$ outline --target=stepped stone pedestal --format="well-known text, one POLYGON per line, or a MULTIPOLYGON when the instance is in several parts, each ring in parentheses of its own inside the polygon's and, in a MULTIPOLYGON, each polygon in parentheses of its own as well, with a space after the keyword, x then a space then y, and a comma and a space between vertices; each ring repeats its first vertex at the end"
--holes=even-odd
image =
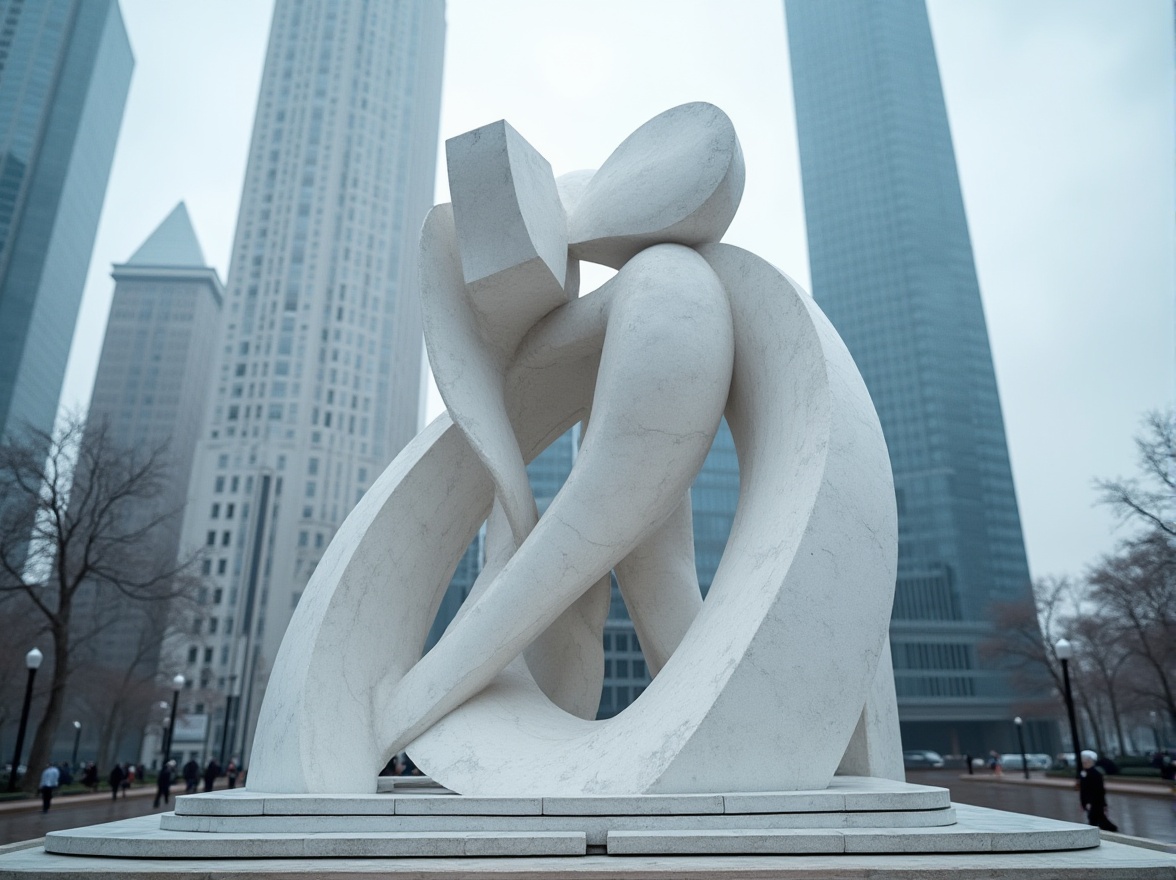
POLYGON ((859 777, 837 777, 825 790, 623 797, 462 797, 422 777, 382 780, 375 795, 264 794, 244 789, 178 797, 174 812, 48 834, 43 844, 0 854, 0 878, 144 878, 189 874, 202 877, 300 878, 348 876, 466 878, 831 878, 1127 878, 1176 880, 1176 856, 1103 841, 1092 827, 950 803, 947 789, 859 777))

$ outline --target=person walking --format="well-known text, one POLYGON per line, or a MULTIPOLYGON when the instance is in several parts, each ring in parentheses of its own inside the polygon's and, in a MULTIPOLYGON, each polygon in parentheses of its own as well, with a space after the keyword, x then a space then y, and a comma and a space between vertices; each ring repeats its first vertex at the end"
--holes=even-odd
POLYGON ((48 813, 53 795, 60 782, 60 772, 57 766, 51 763, 44 770, 41 776, 39 784, 39 789, 42 799, 43 806, 42 813, 48 813))
POLYGON ((1089 824, 1102 830, 1117 832, 1118 828, 1107 816, 1107 806, 1105 784, 1102 772, 1096 765, 1098 754, 1091 750, 1083 750, 1080 757, 1083 769, 1079 785, 1080 798, 1083 808, 1086 812, 1089 824))
POLYGON ((236 758, 231 758, 226 768, 227 785, 228 789, 235 789, 237 782, 239 773, 239 769, 236 758))
POLYGON ((94 762, 88 762, 85 766, 82 777, 82 784, 94 793, 97 793, 99 782, 99 777, 98 770, 94 762))
POLYGON ((220 775, 221 769, 215 758, 210 758, 203 775, 204 783, 204 791, 209 792, 213 791, 216 778, 220 775))
POLYGON ((182 771, 186 786, 185 793, 190 794, 197 792, 200 778, 200 767, 198 763, 194 758, 190 758, 188 762, 184 765, 182 771))
POLYGON ((157 779, 157 792, 154 801, 154 808, 158 808, 160 804, 161 799, 166 806, 168 804, 170 795, 170 788, 173 780, 175 761, 167 761, 160 770, 157 779))
POLYGON ((991 749, 988 762, 989 768, 995 776, 1000 777, 1003 775, 1003 768, 1001 756, 997 751, 991 749))
POLYGON ((109 775, 108 780, 111 787, 112 795, 112 800, 117 800, 118 795, 123 783, 125 775, 123 767, 119 764, 115 763, 109 775))

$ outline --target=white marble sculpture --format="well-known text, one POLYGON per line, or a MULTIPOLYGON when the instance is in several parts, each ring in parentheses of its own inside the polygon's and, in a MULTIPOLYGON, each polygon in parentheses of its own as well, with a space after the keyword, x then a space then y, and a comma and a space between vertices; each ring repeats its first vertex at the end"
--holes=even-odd
POLYGON ((689 103, 655 117, 626 139, 598 170, 554 177, 547 161, 504 121, 488 125, 446 143, 452 202, 432 209, 421 233, 420 270, 426 344, 447 410, 397 457, 344 522, 303 595, 271 674, 253 749, 249 788, 261 792, 373 793, 378 769, 401 748, 437 782, 465 796, 562 796, 824 789, 836 772, 902 778, 887 632, 896 572, 896 514, 888 455, 874 408, 847 349, 810 297, 765 260, 719 241, 734 216, 744 185, 743 158, 731 122, 716 106, 689 103), (725 413, 740 457, 740 499, 728 544, 705 603, 695 576, 689 490, 725 413), (602 635, 614 570, 654 680, 633 705, 613 719, 593 721, 603 678, 602 635), (488 521, 486 568, 444 638, 422 658, 422 646, 457 560, 482 523, 488 521), (577 421, 585 423, 582 448, 564 488, 539 518, 524 464, 577 421), (613 266, 618 274, 599 289, 579 297, 579 260, 613 266))

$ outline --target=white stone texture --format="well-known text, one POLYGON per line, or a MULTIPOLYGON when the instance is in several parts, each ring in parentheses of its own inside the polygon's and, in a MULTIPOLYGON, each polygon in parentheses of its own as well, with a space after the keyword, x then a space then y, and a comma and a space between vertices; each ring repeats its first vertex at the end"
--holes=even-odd
MULTIPOLYGON (((902 745, 892 664, 887 662, 880 663, 860 718, 837 771, 841 775, 872 777, 901 781, 906 780, 902 754, 902 745)), ((883 648, 883 657, 888 658, 892 655, 888 635, 883 648)))
MULTIPOLYGON (((912 826, 904 823, 868 829, 811 824, 792 827, 772 826, 768 815, 747 815, 743 827, 720 815, 600 817, 588 816, 468 816, 469 827, 453 826, 454 816, 408 816, 398 819, 398 829, 389 831, 384 817, 252 817, 246 821, 260 823, 255 830, 228 830, 233 817, 188 817, 200 831, 160 828, 156 815, 51 833, 45 841, 49 852, 124 858, 351 858, 367 856, 453 856, 555 854, 583 856, 586 846, 608 845, 610 855, 657 854, 811 853, 890 854, 891 860, 873 866, 897 871, 912 864, 892 858, 897 855, 978 853, 1002 856, 985 864, 992 868, 1034 865, 1009 856, 1044 851, 1058 864, 1096 866, 1115 863, 1100 858, 1100 852, 1127 850, 1115 844, 1100 844, 1097 828, 973 807, 958 807, 959 823, 940 827, 912 826), (1084 850, 1087 862, 1067 862, 1066 850, 1084 850)), ((1138 849, 1137 867, 1176 869, 1176 857, 1138 849)), ((613 875, 626 870, 627 861, 593 868, 613 875)), ((523 874, 538 866, 520 863, 514 867, 523 874)), ((710 870, 723 875, 723 863, 715 861, 710 870)), ((12 860, 0 855, 0 874, 12 860)), ((215 869, 204 864, 195 867, 207 872, 215 869)), ((837 867, 853 866, 854 862, 836 862, 837 867)), ((1160 873, 1116 876, 1166 876, 1160 873)), ((479 866, 470 863, 467 870, 476 873, 479 866)))
POLYGON ((583 189, 567 219, 573 257, 618 268, 645 247, 665 241, 693 246, 719 241, 733 219, 741 199, 745 178, 742 152, 731 121, 718 107, 703 103, 689 103, 668 110, 641 126, 614 151, 583 189))
POLYGON ((527 330, 542 316, 562 304, 576 291, 566 289, 568 258, 567 220, 549 163, 505 121, 495 122, 446 141, 448 177, 466 291, 484 329, 487 342, 510 353, 527 330))
POLYGON ((896 566, 896 517, 888 457, 876 415, 848 352, 811 298, 770 265, 741 249, 714 243, 731 221, 743 185, 742 158, 729 119, 709 104, 674 108, 637 130, 591 178, 578 174, 560 184, 504 123, 450 145, 455 204, 433 210, 422 233, 421 272, 427 343, 450 414, 435 421, 385 470, 341 528, 304 593, 272 672, 253 756, 249 789, 265 792, 374 792, 374 770, 402 746, 439 784, 465 795, 491 797, 675 794, 824 789, 864 718, 855 767, 883 774, 893 751, 885 713, 886 681, 879 682, 896 566), (728 546, 704 604, 687 569, 690 547, 686 494, 725 410, 740 458, 741 495, 728 546), (602 723, 585 720, 598 696, 602 586, 614 567, 659 674, 623 714, 602 723), (508 332, 535 318, 526 298, 559 276, 551 244, 559 229, 534 230, 529 218, 557 224, 561 197, 570 206, 571 254, 621 266, 617 276, 597 291, 548 311, 515 347, 508 332), (419 657, 426 633, 460 553, 488 514, 494 556, 461 613, 432 652, 419 657), (591 411, 581 451, 564 488, 538 522, 522 464, 591 411), (472 306, 472 285, 509 276, 488 301, 524 303, 490 314, 472 306), (514 273, 542 264, 549 276, 542 283, 514 273), (478 226, 503 213, 501 236, 478 226), (481 180, 492 169, 510 171, 507 183, 481 180))
MULTIPOLYGON (((1059 851, 922 854, 914 860, 900 856, 852 854, 774 856, 770 855, 630 856, 619 859, 611 856, 507 858, 445 858, 402 860, 336 857, 330 864, 330 877, 366 877, 447 880, 594 880, 605 877, 621 880, 748 880, 811 880, 816 877, 846 880, 1056 880, 1061 876, 1093 880, 1172 880, 1176 873, 1176 857, 1116 843, 1105 843, 1099 848, 1069 852, 1059 851)), ((49 855, 39 846, 18 845, 17 851, 0 847, 0 874, 13 880, 73 880, 77 878, 142 878, 152 880, 177 875, 224 878, 302 880, 318 880, 325 876, 323 865, 292 858, 252 860, 222 858, 191 862, 150 858, 128 859, 49 855)))

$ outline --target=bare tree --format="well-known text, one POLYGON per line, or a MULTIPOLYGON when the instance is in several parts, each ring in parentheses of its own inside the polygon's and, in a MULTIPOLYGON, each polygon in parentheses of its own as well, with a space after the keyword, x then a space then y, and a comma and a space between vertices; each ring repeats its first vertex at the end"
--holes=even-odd
POLYGON ((1026 693, 1040 693, 1044 682, 1051 683, 1059 694, 1063 689, 1061 667, 1055 651, 1056 640, 1072 635, 1073 610, 1077 603, 1074 583, 1065 578, 1041 578, 1032 584, 1032 599, 993 603, 989 611, 993 624, 993 634, 980 645, 981 656, 993 660, 998 660, 1011 670, 1014 685, 1026 693))
POLYGON ((1118 552, 1105 557, 1089 574, 1093 598, 1103 606, 1110 621, 1108 625, 1126 651, 1137 658, 1146 674, 1133 677, 1133 686, 1142 695, 1165 707, 1173 721, 1176 722, 1176 559, 1170 539, 1162 530, 1156 529, 1143 537, 1124 544, 1118 552))
POLYGON ((1176 539, 1176 422, 1176 411, 1170 410, 1148 412, 1144 419, 1142 433, 1135 439, 1141 478, 1097 480, 1095 484, 1100 491, 1100 502, 1111 507, 1124 519, 1139 522, 1150 530, 1157 530, 1169 539, 1176 539))
POLYGON ((187 568, 157 549, 177 512, 159 509, 158 499, 168 483, 165 449, 146 450, 121 447, 114 442, 106 425, 71 416, 57 436, 29 429, 25 436, 0 443, 0 591, 0 597, 18 597, 42 623, 50 641, 48 698, 39 719, 28 761, 25 789, 35 787, 37 770, 47 762, 62 715, 68 685, 81 649, 101 631, 101 620, 88 627, 74 617, 79 598, 91 591, 100 599, 139 602, 166 602, 190 589, 190 580, 182 576, 187 568))
MULTIPOLYGON (((1108 615, 1106 609, 1098 609, 1094 613, 1077 618, 1074 623, 1074 632, 1080 646, 1076 656, 1081 659, 1082 676, 1092 700, 1092 707, 1097 706, 1096 714, 1101 716, 1105 704, 1121 752, 1128 751, 1122 720, 1120 685, 1120 675, 1131 655, 1125 642, 1119 636, 1119 628, 1116 621, 1108 615)), ((1092 716, 1091 725, 1096 731, 1096 738, 1103 738, 1099 723, 1092 716)))

